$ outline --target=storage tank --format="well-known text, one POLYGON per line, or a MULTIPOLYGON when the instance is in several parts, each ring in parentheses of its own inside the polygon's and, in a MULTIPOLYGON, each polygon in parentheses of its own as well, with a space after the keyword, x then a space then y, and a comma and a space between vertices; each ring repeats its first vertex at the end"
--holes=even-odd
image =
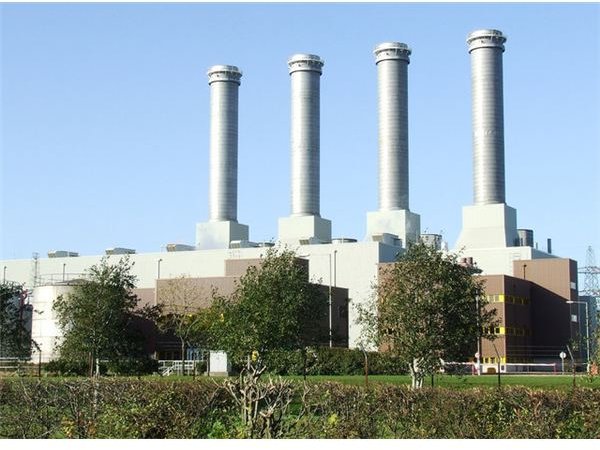
POLYGON ((59 357, 56 347, 62 341, 62 333, 58 325, 53 307, 54 303, 59 296, 71 294, 75 286, 82 281, 73 280, 53 284, 35 287, 33 291, 33 298, 31 304, 33 309, 31 333, 32 339, 36 342, 39 347, 39 352, 34 345, 32 356, 32 361, 36 363, 41 360, 43 364, 59 357), (41 351, 41 359, 39 353, 41 351))
POLYGON ((529 229, 517 229, 518 238, 519 242, 518 241, 518 246, 524 246, 533 247, 534 245, 534 235, 533 230, 529 229))

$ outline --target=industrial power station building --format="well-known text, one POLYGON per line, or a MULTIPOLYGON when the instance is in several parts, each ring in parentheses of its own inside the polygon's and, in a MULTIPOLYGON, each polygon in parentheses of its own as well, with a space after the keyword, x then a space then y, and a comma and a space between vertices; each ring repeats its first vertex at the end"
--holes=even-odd
MULTIPOLYGON (((309 275, 332 292, 331 320, 342 339, 336 345, 356 347, 361 333, 357 320, 357 305, 367 302, 371 296, 382 264, 391 263, 412 243, 422 240, 442 251, 448 250, 440 235, 421 234, 419 214, 409 209, 408 72, 411 49, 404 43, 388 42, 377 45, 374 52, 378 81, 379 141, 379 210, 367 213, 365 240, 331 237, 331 221, 322 217, 320 209, 320 78, 323 74, 324 61, 315 54, 295 54, 288 61, 291 84, 291 214, 279 219, 277 242, 259 243, 250 241, 249 226, 237 221, 238 135, 238 94, 243 74, 236 66, 219 65, 209 68, 208 79, 211 94, 209 218, 206 222, 197 224, 195 245, 168 244, 165 252, 139 254, 130 249, 115 248, 105 251, 113 261, 129 253, 138 282, 137 292, 144 303, 161 302, 158 286, 166 280, 184 276, 204 286, 218 287, 225 293, 232 288, 231 281, 242 274, 238 268, 261 259, 268 247, 277 244, 286 245, 309 263, 309 275)), ((575 262, 534 248, 533 231, 517 229, 517 212, 505 202, 503 86, 502 60, 506 38, 500 31, 487 29, 472 32, 467 40, 472 70, 473 180, 474 204, 463 207, 462 230, 453 251, 460 252, 464 263, 476 266, 485 278, 491 306, 497 308, 501 324, 496 330, 499 355, 486 343, 481 347, 484 367, 495 367, 499 356, 503 370, 518 370, 517 362, 554 362, 574 334, 570 320, 576 309, 571 302, 577 299, 577 268, 575 262)), ((30 300, 34 308, 33 337, 40 345, 43 361, 55 357, 54 344, 59 335, 51 308, 53 299, 71 289, 72 281, 105 255, 79 256, 75 251, 48 252, 48 258, 2 261, 4 279, 23 283, 30 291, 30 300)))

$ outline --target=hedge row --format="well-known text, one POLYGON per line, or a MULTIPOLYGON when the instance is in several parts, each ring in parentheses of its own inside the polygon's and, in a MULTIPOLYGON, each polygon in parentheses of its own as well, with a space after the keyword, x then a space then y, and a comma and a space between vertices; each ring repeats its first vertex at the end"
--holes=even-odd
MULTIPOLYGON (((440 388, 415 391, 403 386, 375 385, 368 388, 328 382, 305 385, 299 382, 294 385, 296 403, 286 411, 283 437, 292 438, 600 438, 600 390, 580 388, 570 392, 533 390, 525 388, 479 389, 454 391, 440 388)), ((181 381, 175 382, 113 379, 95 381, 84 379, 57 380, 0 379, 0 438, 235 438, 244 436, 239 417, 239 409, 222 386, 211 381, 181 381)))
MULTIPOLYGON (((306 375, 360 375, 364 373, 365 355, 362 351, 354 349, 334 348, 318 348, 309 350, 304 354, 300 351, 273 351, 261 356, 272 375, 304 375, 304 360, 306 356, 306 375)), ((149 358, 126 358, 119 360, 100 363, 100 373, 104 375, 118 375, 129 376, 151 374, 158 371, 158 362, 149 358)), ((407 369, 388 353, 381 352, 366 352, 369 366, 369 373, 375 375, 405 374, 407 369)), ((44 372, 65 376, 86 376, 89 371, 88 361, 74 361, 59 359, 47 363, 44 367, 44 372)), ((236 374, 245 365, 245 361, 233 361, 233 369, 236 374)), ((206 367, 200 367, 198 371, 203 372, 206 367)))
MULTIPOLYGON (((365 355, 362 351, 355 349, 333 348, 317 348, 306 351, 306 375, 360 375, 364 373, 365 355)), ((304 354, 300 351, 273 351, 262 356, 264 363, 267 367, 269 372, 274 375, 304 375, 304 354)), ((405 374, 407 369, 388 353, 382 352, 367 352, 367 356, 370 375, 384 375, 405 374)), ((243 366, 245 362, 241 361, 233 364, 236 372, 243 366)))

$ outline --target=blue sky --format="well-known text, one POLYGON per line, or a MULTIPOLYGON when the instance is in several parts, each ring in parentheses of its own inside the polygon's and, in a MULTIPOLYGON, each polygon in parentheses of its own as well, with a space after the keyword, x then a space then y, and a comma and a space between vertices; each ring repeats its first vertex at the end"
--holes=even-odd
POLYGON ((518 210, 518 227, 533 228, 541 249, 550 236, 555 254, 576 259, 583 265, 587 246, 592 244, 600 258, 600 72, 600 4, 239 4, 1 4, 1 258, 30 258, 32 253, 62 248, 96 255, 113 246, 131 247, 140 252, 158 251, 169 242, 194 243, 195 223, 207 220, 209 100, 206 69, 213 64, 234 64, 244 71, 240 93, 239 192, 238 221, 249 225, 251 240, 269 240, 277 236, 277 218, 290 215, 289 82, 286 61, 292 53, 311 52, 326 60, 321 85, 321 215, 333 221, 333 235, 364 239, 367 212, 377 210, 377 144, 376 71, 372 50, 381 41, 402 41, 413 48, 409 69, 410 209, 420 214, 423 232, 442 232, 452 248, 461 228, 461 206, 472 203, 470 67, 465 38, 475 28, 498 28, 508 35, 504 63, 507 203, 518 210))

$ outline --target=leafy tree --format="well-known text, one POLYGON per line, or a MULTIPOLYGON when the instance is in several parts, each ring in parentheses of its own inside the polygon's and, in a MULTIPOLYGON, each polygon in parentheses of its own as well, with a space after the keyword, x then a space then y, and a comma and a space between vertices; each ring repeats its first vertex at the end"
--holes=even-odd
MULTIPOLYGON (((160 302, 158 306, 159 314, 156 320, 158 330, 164 333, 173 333, 180 341, 182 367, 185 367, 186 349, 191 346, 208 350, 213 342, 213 326, 219 320, 220 315, 213 306, 206 306, 212 297, 197 285, 193 279, 183 276, 167 281, 158 287, 158 298, 160 302)), ((212 292, 214 298, 217 292, 212 292)))
POLYGON ((274 247, 269 248, 260 265, 249 268, 244 276, 240 279, 238 289, 228 298, 215 299, 214 306, 222 315, 222 322, 217 328, 219 332, 218 341, 221 347, 233 358, 242 361, 253 354, 253 358, 273 350, 305 350, 307 346, 318 344, 326 340, 327 298, 317 285, 310 283, 306 267, 300 264, 293 251, 274 247))
POLYGON ((412 245, 388 270, 382 273, 376 289, 376 296, 369 308, 360 308, 358 321, 363 324, 363 340, 391 352, 410 370, 413 388, 421 388, 425 375, 434 373, 446 361, 462 361, 473 354, 483 329, 495 326, 494 320, 495 310, 486 310, 483 281, 473 274, 473 269, 458 264, 456 255, 442 253, 422 243, 412 245))
POLYGON ((121 259, 115 264, 110 264, 107 257, 103 258, 99 264, 91 266, 86 272, 84 279, 74 287, 73 292, 58 298, 53 305, 59 326, 63 333, 63 340, 59 347, 61 359, 80 361, 89 361, 91 373, 99 374, 99 360, 112 360, 141 354, 142 339, 133 326, 135 321, 143 313, 135 310, 138 300, 133 291, 137 277, 131 274, 132 264, 128 256, 121 259))
POLYGON ((4 282, 0 284, 0 356, 5 357, 29 357, 31 353, 31 347, 36 344, 31 338, 31 334, 30 330, 27 326, 31 319, 31 306, 22 303, 27 294, 22 285, 12 282, 4 282))

